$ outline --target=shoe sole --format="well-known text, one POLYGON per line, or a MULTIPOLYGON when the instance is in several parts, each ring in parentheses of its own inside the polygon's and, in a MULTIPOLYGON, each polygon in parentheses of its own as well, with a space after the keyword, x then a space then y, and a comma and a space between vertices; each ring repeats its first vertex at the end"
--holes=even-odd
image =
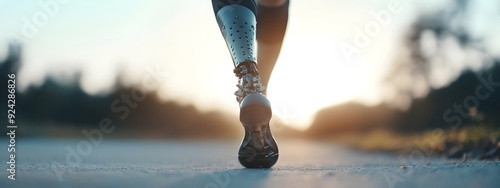
POLYGON ((270 130, 269 123, 272 116, 271 108, 260 105, 249 105, 241 109, 240 114, 240 119, 245 129, 245 136, 240 147, 238 155, 239 162, 246 168, 270 168, 277 162, 279 155, 278 148, 270 130))

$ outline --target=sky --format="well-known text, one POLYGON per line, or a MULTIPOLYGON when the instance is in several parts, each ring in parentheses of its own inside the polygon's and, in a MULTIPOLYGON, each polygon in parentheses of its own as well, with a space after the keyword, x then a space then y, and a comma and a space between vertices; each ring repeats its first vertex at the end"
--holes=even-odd
MULTIPOLYGON (((39 86, 48 76, 57 78, 62 84, 76 82, 89 94, 96 95, 109 93, 117 82, 116 77, 123 74, 119 81, 127 85, 138 85, 147 74, 147 70, 156 69, 166 73, 158 90, 158 96, 165 100, 174 100, 186 105, 195 104, 201 111, 220 110, 236 114, 239 110, 234 96, 237 80, 232 71, 232 62, 215 20, 211 4, 209 0, 167 1, 156 0, 146 1, 124 0, 95 1, 57 0, 27 0, 23 1, 0 1, 0 60, 6 57, 8 39, 17 38, 23 42, 23 65, 18 77, 18 87, 22 91, 31 86, 39 86), (74 80, 77 72, 82 72, 82 80, 74 80)), ((288 28, 280 57, 268 87, 268 96, 272 103, 275 117, 288 121, 297 129, 306 129, 316 112, 321 108, 352 101, 372 106, 391 99, 393 91, 381 85, 394 63, 405 33, 419 14, 435 11, 449 5, 450 0, 437 1, 427 0, 420 1, 398 0, 295 0, 291 2, 288 28), (357 47, 354 41, 358 31, 366 32, 365 27, 374 27, 372 23, 378 24, 379 30, 374 30, 367 43, 357 47), (391 20, 384 24, 376 20, 372 13, 388 12, 391 20), (401 4, 400 12, 391 12, 389 4, 396 1, 401 4), (343 50, 352 46, 358 51, 348 56, 343 50)), ((495 54, 500 54, 500 37, 494 35, 500 32, 500 26, 486 21, 499 14, 499 3, 493 0, 473 1, 472 8, 465 17, 472 34, 487 39, 486 46, 495 54)), ((440 88, 453 80, 465 65, 443 79, 444 84, 436 84, 440 88)), ((432 85, 420 88, 423 96, 432 85)), ((433 46, 432 33, 428 38, 429 46, 433 46)))

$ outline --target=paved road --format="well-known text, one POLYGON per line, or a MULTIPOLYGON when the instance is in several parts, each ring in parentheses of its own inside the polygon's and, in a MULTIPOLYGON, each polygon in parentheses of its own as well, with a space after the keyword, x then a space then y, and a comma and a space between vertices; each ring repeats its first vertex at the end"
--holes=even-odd
MULTIPOLYGON (((500 162, 489 162, 471 161, 465 162, 415 156, 409 160, 398 156, 381 153, 365 153, 325 143, 306 141, 280 141, 280 159, 273 169, 244 169, 235 161, 236 153, 239 143, 227 141, 146 141, 105 139, 92 145, 88 140, 69 139, 47 140, 39 139, 31 140, 21 139, 17 144, 17 162, 16 181, 8 180, 6 146, 0 153, 1 160, 0 187, 161 187, 360 187, 438 187, 500 187, 500 162), (403 164, 408 168, 399 168, 403 164)), ((6 139, 1 139, 0 144, 7 143, 6 139)))

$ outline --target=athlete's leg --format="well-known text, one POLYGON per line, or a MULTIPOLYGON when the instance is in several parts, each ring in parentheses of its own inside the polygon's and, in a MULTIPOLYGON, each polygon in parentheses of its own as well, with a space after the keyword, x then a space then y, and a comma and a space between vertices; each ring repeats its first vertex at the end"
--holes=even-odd
POLYGON ((278 148, 269 128, 269 123, 272 116, 270 103, 263 94, 265 88, 260 79, 259 71, 257 70, 256 45, 256 27, 257 22, 256 18, 257 8, 256 4, 254 0, 212 0, 217 21, 230 53, 235 67, 234 72, 239 79, 238 85, 238 90, 235 94, 240 105, 240 120, 245 129, 245 136, 240 147, 239 154, 239 162, 246 167, 255 168, 268 168, 274 165, 278 158, 278 148))
POLYGON ((281 48, 288 21, 289 0, 258 0, 257 17, 257 27, 258 55, 258 67, 263 85, 267 86, 273 69, 278 58, 281 48))

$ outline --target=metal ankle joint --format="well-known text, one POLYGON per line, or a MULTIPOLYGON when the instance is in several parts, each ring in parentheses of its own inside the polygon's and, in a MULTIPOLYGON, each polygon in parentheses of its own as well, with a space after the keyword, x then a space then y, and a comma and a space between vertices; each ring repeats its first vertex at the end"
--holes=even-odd
POLYGON ((236 96, 237 101, 240 103, 247 94, 259 92, 260 93, 264 93, 264 92, 266 88, 262 85, 256 62, 250 61, 245 61, 238 64, 238 65, 234 70, 235 75, 239 78, 238 85, 237 83, 238 90, 234 93, 236 96))

